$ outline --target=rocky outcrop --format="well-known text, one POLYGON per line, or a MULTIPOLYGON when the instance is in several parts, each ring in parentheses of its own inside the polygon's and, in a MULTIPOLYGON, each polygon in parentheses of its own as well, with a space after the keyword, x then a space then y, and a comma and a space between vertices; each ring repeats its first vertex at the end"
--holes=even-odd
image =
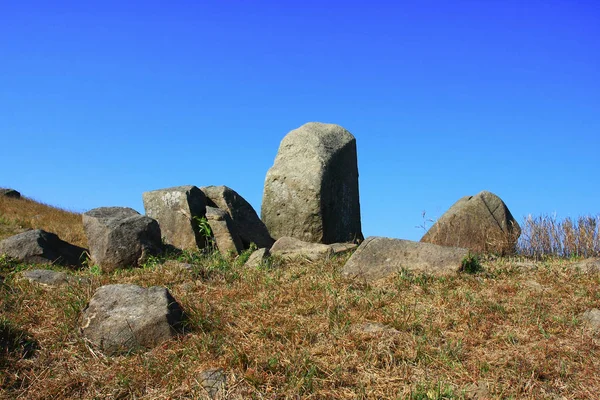
POLYGON ((37 229, 24 232, 10 237, 0 242, 0 254, 5 254, 19 262, 39 264, 57 264, 65 266, 81 266, 85 258, 86 249, 70 244, 62 240, 55 234, 37 229))
POLYGON ((226 186, 207 186, 200 188, 206 196, 208 206, 216 207, 228 213, 239 236, 242 242, 244 249, 248 249, 253 242, 258 248, 269 247, 274 243, 264 223, 261 221, 253 207, 240 195, 232 189, 226 186))
POLYGON ((18 199, 21 198, 21 193, 13 189, 5 188, 0 188, 0 197, 5 197, 18 199))
POLYGON ((223 254, 239 254, 243 249, 243 244, 228 213, 218 208, 208 206, 206 209, 206 218, 212 232, 212 238, 218 250, 223 254))
POLYGON ((294 237, 303 241, 317 243, 353 242, 362 240, 359 197, 356 140, 352 134, 338 125, 315 123, 306 124, 288 133, 281 142, 274 164, 268 171, 265 181, 261 217, 273 238, 277 239, 287 236, 294 237))
POLYGON ((502 200, 494 194, 487 191, 483 191, 474 196, 466 196, 457 201, 447 212, 443 214, 422 238, 421 242, 431 243, 446 246, 465 247, 475 252, 482 253, 492 252, 502 254, 509 254, 514 253, 516 244, 521 232, 520 227, 502 200))
POLYGON ((171 245, 179 249, 190 250, 194 250, 205 247, 205 240, 198 233, 196 218, 201 218, 205 215, 206 207, 206 199, 204 194, 200 189, 195 186, 179 186, 169 188, 145 192, 142 194, 146 215, 156 220, 160 227, 161 233, 166 243, 171 245))
POLYGON ((162 246, 160 228, 157 221, 147 216, 140 215, 137 211, 130 208, 118 207, 101 207, 89 211, 83 214, 83 226, 89 245, 92 262, 100 267, 103 272, 110 272, 116 269, 139 266, 144 263, 148 256, 160 254, 162 246))
POLYGON ((364 240, 342 269, 342 275, 351 278, 356 278, 370 282, 396 274, 404 269, 415 272, 436 275, 452 274, 458 272, 462 266, 462 262, 468 254, 468 249, 441 246, 405 240, 380 237, 370 237, 364 240))
POLYGON ((174 336, 181 326, 184 316, 182 309, 166 288, 158 287, 143 288, 137 285, 125 284, 113 284, 98 288, 83 311, 80 320, 80 329, 83 336, 107 354, 111 355, 128 352, 142 348, 151 348, 174 336))

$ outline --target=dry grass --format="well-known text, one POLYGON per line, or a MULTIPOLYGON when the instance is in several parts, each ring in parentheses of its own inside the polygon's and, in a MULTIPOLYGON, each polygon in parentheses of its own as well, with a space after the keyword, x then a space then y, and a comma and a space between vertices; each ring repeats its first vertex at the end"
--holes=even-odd
POLYGON ((101 276, 92 269, 76 272, 92 280, 48 290, 17 280, 17 270, 31 267, 0 260, 3 269, 9 271, 0 287, 0 399, 194 399, 207 397, 198 379, 202 370, 222 367, 228 375, 227 399, 279 399, 290 398, 337 399, 406 398, 416 399, 503 398, 539 398, 594 399, 600 390, 600 336, 584 326, 579 315, 600 303, 600 274, 574 270, 569 259, 537 262, 514 258, 501 258, 484 263, 485 271, 476 275, 462 274, 441 278, 403 272, 373 286, 343 279, 339 273, 346 257, 318 263, 280 261, 255 269, 243 268, 244 256, 230 262, 217 255, 184 254, 177 260, 152 259, 145 267, 101 276), (77 330, 79 313, 98 286, 111 283, 133 283, 145 286, 159 285, 168 287, 190 317, 189 332, 154 349, 116 357, 106 357, 83 341, 77 330), (360 327, 367 323, 383 324, 387 329, 369 333, 360 327), (179 260, 193 265, 191 271, 181 267, 179 260))
POLYGON ((321 263, 287 262, 270 268, 246 269, 238 262, 229 263, 217 257, 195 256, 186 260, 196 265, 191 272, 172 262, 159 262, 140 269, 99 276, 84 272, 93 278, 91 283, 44 290, 8 276, 1 290, 0 309, 6 321, 24 337, 34 339, 38 348, 31 358, 22 357, 22 350, 7 352, 10 361, 3 367, 0 382, 5 398, 49 399, 54 398, 201 398, 204 392, 198 381, 200 370, 219 367, 228 372, 228 398, 467 398, 478 390, 485 393, 485 398, 593 398, 600 388, 600 343, 598 335, 587 330, 580 321, 580 314, 600 301, 599 274, 584 274, 570 268, 568 261, 526 264, 504 258, 487 265, 485 273, 442 278, 404 273, 373 286, 343 280, 338 272, 345 260, 337 259, 321 263), (167 286, 191 318, 190 332, 153 350, 126 356, 105 357, 84 342, 76 330, 79 312, 98 286, 114 282, 167 286), (366 322, 383 324, 396 330, 371 333, 359 329, 366 322))
POLYGON ((87 241, 84 235, 81 214, 54 207, 26 198, 17 199, 0 196, 0 240, 28 229, 42 229, 46 231, 58 234, 61 239, 70 243, 83 247, 87 247, 87 241))
POLYGON ((600 256, 600 216, 583 216, 576 219, 567 218, 562 221, 548 215, 536 217, 530 215, 524 219, 522 226, 522 233, 518 247, 518 253, 539 259, 549 256, 572 258, 577 257, 593 257, 600 256))

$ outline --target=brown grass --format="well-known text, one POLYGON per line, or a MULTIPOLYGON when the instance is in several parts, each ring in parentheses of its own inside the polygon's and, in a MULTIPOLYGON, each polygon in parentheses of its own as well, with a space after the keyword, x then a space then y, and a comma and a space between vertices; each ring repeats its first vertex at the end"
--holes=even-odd
POLYGON ((63 240, 82 247, 87 247, 87 241, 84 235, 81 214, 54 207, 26 198, 17 199, 0 196, 0 240, 28 229, 40 229, 57 234, 63 240))
POLYGON ((374 286, 343 280, 339 273, 345 258, 320 263, 288 262, 271 268, 245 269, 239 263, 198 256, 189 261, 196 266, 191 273, 174 262, 160 263, 145 268, 93 277, 91 283, 46 290, 7 277, 0 300, 0 310, 7 321, 37 342, 38 349, 31 358, 21 357, 21 352, 10 352, 11 361, 1 374, 0 385, 6 398, 46 399, 51 398, 200 398, 205 394, 198 381, 200 370, 222 367, 228 374, 228 398, 412 398, 429 393, 431 398, 465 398, 478 389, 488 398, 593 398, 600 388, 600 343, 597 335, 586 329, 579 318, 584 310, 597 306, 600 298, 599 274, 583 274, 570 268, 568 262, 524 263, 504 258, 487 265, 485 274, 440 278, 404 273, 374 286), (126 356, 106 357, 87 345, 77 332, 77 319, 80 311, 98 286, 117 282, 167 286, 190 316, 192 331, 153 350, 126 356), (367 322, 383 324, 396 330, 368 334, 359 328, 367 322))
POLYGON ((554 216, 547 215, 535 217, 529 216, 523 219, 522 232, 518 247, 519 253, 527 256, 539 258, 550 256, 571 258, 576 257, 595 257, 600 256, 600 216, 583 216, 576 219, 567 218, 561 221, 554 216))
POLYGON ((185 254, 177 260, 152 259, 145 267, 98 276, 93 269, 75 272, 92 280, 47 290, 17 279, 17 270, 29 267, 0 260, 11 271, 0 285, 0 333, 8 339, 0 342, 0 399, 188 399, 207 398, 198 376, 204 369, 223 368, 228 376, 226 399, 283 399, 287 398, 332 399, 410 398, 415 399, 503 398, 534 399, 543 398, 594 399, 600 390, 600 336, 583 325, 580 314, 600 303, 600 274, 574 270, 570 261, 557 259, 538 262, 515 258, 501 258, 484 263, 485 272, 474 275, 464 274, 440 278, 403 271, 388 280, 371 285, 343 279, 339 272, 348 256, 318 263, 276 260, 272 265, 254 269, 243 268, 244 256, 230 262, 216 255, 185 254), (145 286, 167 286, 191 319, 188 332, 152 350, 108 358, 83 340, 77 329, 80 312, 98 286, 111 283, 133 283, 145 286), (378 332, 364 332, 364 323, 380 323, 387 328, 378 332), (180 265, 179 260, 193 265, 191 272, 180 265))

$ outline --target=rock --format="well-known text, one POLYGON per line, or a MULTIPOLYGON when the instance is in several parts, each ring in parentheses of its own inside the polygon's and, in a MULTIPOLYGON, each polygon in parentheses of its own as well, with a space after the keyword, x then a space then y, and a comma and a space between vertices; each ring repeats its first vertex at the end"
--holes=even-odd
POLYGON ((546 290, 546 288, 535 280, 526 280, 523 284, 523 286, 535 292, 542 292, 546 290))
POLYGON ((206 209, 206 218, 211 230, 217 249, 223 254, 233 253, 238 254, 243 250, 243 245, 241 240, 231 218, 228 213, 218 208, 208 206, 206 209))
POLYGON ((323 260, 331 257, 334 253, 333 249, 328 245, 324 244, 304 242, 296 238, 290 237, 282 237, 274 243, 270 250, 270 254, 277 256, 290 259, 295 258, 304 258, 313 261, 323 260))
POLYGON ((128 352, 140 348, 151 348, 173 337, 181 327, 184 316, 182 309, 166 288, 157 286, 146 288, 130 284, 115 284, 103 286, 97 289, 86 307, 82 312, 80 323, 80 329, 83 336, 107 354, 111 355, 128 352))
POLYGON ((306 124, 288 133, 282 140, 274 164, 266 175, 263 198, 261 216, 271 235, 276 239, 288 236, 308 242, 329 244, 339 242, 356 242, 362 240, 359 197, 356 140, 352 134, 338 125, 315 123, 306 124))
POLYGON ((207 392, 208 396, 212 399, 221 398, 224 396, 226 387, 226 375, 222 369, 210 369, 210 370, 201 371, 199 380, 202 386, 207 392))
POLYGON ((595 308, 591 309, 587 309, 582 315, 582 319, 587 326, 594 332, 600 332, 600 310, 595 308))
POLYGON ((253 252, 248 259, 244 265, 247 268, 256 268, 258 267, 266 261, 270 255, 270 253, 269 249, 265 248, 261 248, 253 252))
POLYGON ((421 239, 421 241, 445 246, 464 247, 478 253, 487 253, 491 252, 503 254, 514 254, 516 244, 521 232, 520 227, 502 200, 494 194, 487 191, 483 191, 474 196, 467 196, 460 199, 445 213, 436 222, 421 239))
POLYGON ((334 252, 334 254, 340 254, 355 250, 357 247, 358 249, 358 244, 354 243, 334 243, 330 245, 330 246, 334 252))
POLYGON ((468 254, 468 250, 463 248, 444 247, 427 243, 422 243, 405 240, 380 237, 369 237, 361 244, 342 269, 342 275, 348 277, 362 279, 369 282, 384 278, 397 273, 403 269, 435 275, 441 275, 455 273, 460 270, 462 261, 468 254))
POLYGON ((157 221, 147 216, 140 215, 137 211, 130 208, 120 207, 101 207, 89 211, 83 214, 83 225, 90 249, 92 262, 100 267, 103 272, 111 272, 116 269, 139 266, 144 263, 148 256, 159 254, 162 248, 160 228, 157 221))
POLYGON ((5 188, 0 188, 0 197, 5 197, 18 199, 21 198, 21 194, 17 191, 13 189, 5 188))
POLYGON ((206 199, 204 194, 200 189, 195 186, 179 186, 169 188, 145 192, 142 195, 146 215, 156 220, 160 226, 161 232, 165 242, 179 249, 190 250, 194 250, 205 247, 205 239, 198 234, 197 221, 193 218, 201 218, 205 215, 206 207, 206 199))
POLYGON ((39 284, 43 286, 60 286, 76 282, 83 282, 88 283, 89 279, 75 277, 64 272, 60 272, 51 270, 39 269, 32 270, 27 270, 20 273, 20 277, 29 281, 29 282, 39 284))
POLYGON ((600 271, 600 257, 595 257, 593 258, 589 258, 575 263, 570 266, 573 269, 579 270, 586 273, 591 273, 600 271))
POLYGON ((265 247, 270 248, 274 242, 269 233, 265 225, 260 219, 254 209, 245 199, 232 189, 226 186, 207 186, 201 188, 207 198, 207 205, 218 208, 228 213, 232 220, 233 224, 241 239, 244 249, 248 249, 253 242, 259 248, 265 247))
POLYGON ((0 254, 5 254, 14 259, 22 263, 45 264, 51 263, 66 266, 81 266, 87 250, 83 248, 70 244, 61 240, 56 234, 37 229, 24 232, 10 237, 0 242, 0 254))
POLYGON ((379 323, 370 322, 366 322, 359 325, 354 326, 354 331, 356 332, 368 334, 398 334, 399 331, 389 326, 379 323))

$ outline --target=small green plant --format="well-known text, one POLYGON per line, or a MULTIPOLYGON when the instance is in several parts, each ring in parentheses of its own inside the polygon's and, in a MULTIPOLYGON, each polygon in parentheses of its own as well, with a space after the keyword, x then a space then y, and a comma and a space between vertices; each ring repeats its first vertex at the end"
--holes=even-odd
POLYGON ((193 221, 199 236, 206 244, 206 249, 211 253, 215 248, 215 243, 213 235, 212 229, 206 217, 200 217, 194 216, 193 221))
POLYGON ((462 259, 461 264, 460 271, 465 272, 470 274, 474 274, 482 271, 483 269, 481 264, 477 255, 470 252, 462 259))

